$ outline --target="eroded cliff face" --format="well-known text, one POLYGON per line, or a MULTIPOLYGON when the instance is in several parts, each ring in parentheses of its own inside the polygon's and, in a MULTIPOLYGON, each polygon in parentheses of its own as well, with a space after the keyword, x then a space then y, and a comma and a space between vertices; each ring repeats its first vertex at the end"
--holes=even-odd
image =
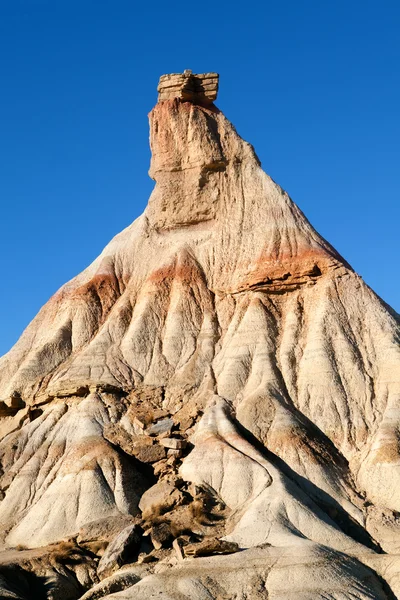
MULTIPOLYGON (((73 599, 100 579, 105 579, 84 597, 126 598, 268 598, 391 598, 400 592, 400 370, 399 319, 315 230, 285 192, 264 173, 254 151, 210 100, 217 94, 208 75, 192 81, 190 72, 183 76, 185 96, 160 101, 150 114, 151 175, 156 184, 144 214, 110 242, 96 261, 49 300, 10 352, 0 360, 0 456, 2 466, 0 516, 5 547, 28 547, 17 555, 32 567, 32 549, 62 542, 72 544, 81 570, 73 599), (120 557, 112 568, 105 566, 112 522, 136 528, 130 559, 120 557), (116 570, 125 562, 136 562, 130 569, 116 570)), ((170 96, 178 80, 171 76, 162 85, 170 96)), ((55 577, 44 558, 38 574, 55 577)), ((61 558, 52 569, 60 573, 61 558)))

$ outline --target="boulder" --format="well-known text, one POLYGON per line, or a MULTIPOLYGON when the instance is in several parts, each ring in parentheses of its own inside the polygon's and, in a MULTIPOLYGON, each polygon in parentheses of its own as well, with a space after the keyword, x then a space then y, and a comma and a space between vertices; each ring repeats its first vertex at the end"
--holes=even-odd
POLYGON ((187 444, 186 440, 179 439, 175 438, 164 438, 160 440, 160 444, 166 448, 176 450, 185 448, 186 444, 187 444))
POLYGON ((170 433, 174 425, 174 421, 170 418, 166 418, 158 421, 150 426, 146 430, 146 434, 152 436, 157 436, 165 434, 170 433))
POLYGON ((140 446, 140 445, 134 448, 134 455, 140 462, 147 463, 154 463, 161 460, 165 458, 166 454, 166 450, 163 446, 157 445, 146 445, 140 446))
POLYGON ((139 507, 142 512, 143 518, 147 519, 166 512, 183 501, 183 494, 171 484, 164 481, 160 481, 145 492, 142 496, 139 503, 139 507))
POLYGON ((138 518, 133 517, 130 515, 121 515, 115 516, 111 516, 93 521, 86 524, 78 531, 77 542, 80 546, 88 542, 95 541, 103 541, 108 543, 118 535, 122 531, 138 522, 138 518))
POLYGON ((128 526, 115 537, 110 543, 99 562, 97 572, 100 579, 107 577, 117 570, 126 562, 133 559, 134 555, 138 551, 142 535, 142 530, 138 525, 134 524, 128 526))

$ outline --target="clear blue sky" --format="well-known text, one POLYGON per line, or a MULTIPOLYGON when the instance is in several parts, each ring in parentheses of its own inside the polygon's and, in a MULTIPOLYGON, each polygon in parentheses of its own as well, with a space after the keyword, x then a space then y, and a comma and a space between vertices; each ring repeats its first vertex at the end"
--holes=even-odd
POLYGON ((0 0, 0 163, 1 233, 0 354, 8 350, 44 302, 64 283, 88 265, 112 237, 142 213, 153 185, 147 174, 149 162, 147 114, 156 101, 156 88, 159 75, 189 68, 196 72, 214 70, 220 73, 220 92, 217 104, 234 123, 240 134, 254 145, 265 170, 285 188, 315 226, 387 302, 400 312, 399 244, 400 190, 399 171, 400 107, 400 5, 398 0, 363 1, 279 0, 201 2, 114 0, 0 0))

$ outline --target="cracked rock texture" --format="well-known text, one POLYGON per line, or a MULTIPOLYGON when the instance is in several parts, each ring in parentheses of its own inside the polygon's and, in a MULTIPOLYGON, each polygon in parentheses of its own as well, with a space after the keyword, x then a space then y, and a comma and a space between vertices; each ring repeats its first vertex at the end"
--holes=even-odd
POLYGON ((198 600, 319 599, 400 599, 400 319, 314 229, 288 195, 262 170, 255 152, 214 104, 184 100, 186 96, 159 101, 150 114, 151 176, 156 183, 144 214, 112 240, 90 267, 65 285, 47 302, 11 351, 0 360, 0 434, 1 486, 0 521, 4 551, 0 555, 0 589, 16 598, 26 598, 25 583, 16 588, 13 582, 22 568, 26 578, 68 580, 70 598, 198 600), (144 534, 135 558, 101 583, 95 567, 111 539, 103 531, 113 531, 121 521, 121 531, 130 522, 144 534), (221 557, 214 548, 238 550, 221 557), (61 552, 59 544, 71 544, 74 551, 61 552), (152 544, 160 530, 168 531, 162 540, 152 544), (211 556, 199 557, 204 548, 211 556))

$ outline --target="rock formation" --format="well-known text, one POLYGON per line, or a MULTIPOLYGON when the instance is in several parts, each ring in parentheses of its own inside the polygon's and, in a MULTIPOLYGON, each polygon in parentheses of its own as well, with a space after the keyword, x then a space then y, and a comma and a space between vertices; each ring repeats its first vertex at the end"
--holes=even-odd
POLYGON ((151 176, 156 182, 145 213, 113 240, 87 269, 65 285, 44 306, 11 351, 0 360, 0 516, 3 550, 0 554, 0 583, 4 597, 26 599, 35 585, 42 598, 203 600, 316 599, 391 599, 400 596, 400 318, 363 281, 333 247, 318 234, 286 193, 263 172, 256 154, 213 103, 217 95, 218 75, 163 75, 159 85, 159 101, 150 114, 151 176))
POLYGON ((219 77, 217 73, 193 74, 191 70, 185 70, 183 74, 170 74, 162 76, 159 81, 158 90, 159 94, 158 101, 163 101, 178 98, 183 101, 188 101, 195 104, 212 105, 217 98, 218 88, 218 81, 219 77))

